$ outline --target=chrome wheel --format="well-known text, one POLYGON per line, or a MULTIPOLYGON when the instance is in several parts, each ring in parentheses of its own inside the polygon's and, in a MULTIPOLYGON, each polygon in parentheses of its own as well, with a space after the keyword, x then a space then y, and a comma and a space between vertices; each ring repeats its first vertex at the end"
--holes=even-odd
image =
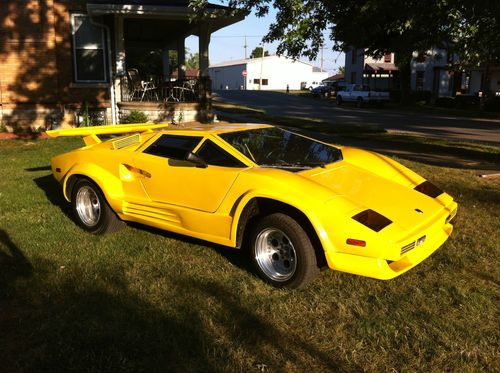
POLYGON ((266 228, 259 233, 255 240, 255 259, 262 272, 269 278, 278 282, 283 282, 289 280, 295 273, 297 265, 296 251, 289 237, 280 230, 273 228, 266 228))
POLYGON ((95 191, 91 187, 87 186, 82 186, 78 191, 76 197, 75 205, 78 216, 83 223, 87 226, 91 227, 95 226, 98 222, 101 215, 101 207, 99 199, 95 191))

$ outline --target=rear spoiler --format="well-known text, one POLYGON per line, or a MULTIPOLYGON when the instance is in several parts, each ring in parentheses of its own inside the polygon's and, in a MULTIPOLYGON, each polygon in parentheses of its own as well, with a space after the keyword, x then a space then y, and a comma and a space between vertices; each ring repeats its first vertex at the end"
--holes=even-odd
POLYGON ((98 135, 113 135, 133 133, 151 132, 156 129, 160 129, 168 127, 168 124, 126 124, 122 125, 111 125, 95 126, 71 128, 67 129, 53 130, 46 131, 47 135, 52 138, 65 137, 82 137, 86 145, 92 145, 100 143, 102 139, 99 139, 98 135))

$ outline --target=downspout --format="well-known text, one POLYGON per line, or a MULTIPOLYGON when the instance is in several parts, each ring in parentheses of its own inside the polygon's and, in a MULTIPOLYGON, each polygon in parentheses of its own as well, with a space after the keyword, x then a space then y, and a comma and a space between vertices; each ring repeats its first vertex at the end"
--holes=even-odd
POLYGON ((109 26, 98 22, 94 20, 87 9, 91 23, 96 26, 104 28, 106 31, 106 38, 108 57, 108 74, 110 82, 110 95, 111 101, 112 123, 113 125, 117 124, 116 101, 114 86, 113 72, 112 65, 111 42, 110 34, 110 30, 109 26))

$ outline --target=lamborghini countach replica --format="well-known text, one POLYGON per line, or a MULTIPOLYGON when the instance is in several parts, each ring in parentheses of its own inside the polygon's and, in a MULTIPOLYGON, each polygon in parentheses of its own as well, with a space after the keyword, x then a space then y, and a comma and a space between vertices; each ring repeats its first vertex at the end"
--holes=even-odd
POLYGON ((279 128, 267 125, 240 125, 203 126, 196 128, 170 128, 165 125, 125 125, 79 128, 46 132, 52 137, 81 136, 87 146, 52 158, 52 173, 61 185, 66 200, 71 203, 76 222, 86 231, 99 234, 115 230, 127 222, 135 222, 234 248, 247 248, 261 278, 277 287, 299 288, 311 282, 323 267, 378 279, 391 279, 402 274, 424 260, 442 245, 452 233, 451 221, 458 210, 453 198, 425 179, 393 160, 379 154, 354 148, 335 146, 279 128))

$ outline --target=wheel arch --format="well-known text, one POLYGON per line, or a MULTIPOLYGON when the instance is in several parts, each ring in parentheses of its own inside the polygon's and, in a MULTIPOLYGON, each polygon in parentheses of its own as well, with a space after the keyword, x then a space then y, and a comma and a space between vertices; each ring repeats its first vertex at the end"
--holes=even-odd
POLYGON ((298 208, 286 202, 268 197, 254 196, 247 201, 241 209, 241 212, 235 224, 235 229, 236 247, 241 248, 249 231, 247 228, 251 227, 256 218, 279 212, 284 213, 294 219, 303 227, 311 241, 316 253, 317 263, 320 268, 327 267, 327 262, 323 246, 320 240, 317 232, 310 218, 298 208))
POLYGON ((79 165, 75 165, 68 173, 63 184, 63 193, 66 200, 71 202, 71 196, 75 183, 82 178, 91 181, 98 186, 109 204, 112 200, 111 196, 116 195, 122 195, 122 188, 120 180, 117 177, 106 170, 93 164, 81 164, 79 165))

